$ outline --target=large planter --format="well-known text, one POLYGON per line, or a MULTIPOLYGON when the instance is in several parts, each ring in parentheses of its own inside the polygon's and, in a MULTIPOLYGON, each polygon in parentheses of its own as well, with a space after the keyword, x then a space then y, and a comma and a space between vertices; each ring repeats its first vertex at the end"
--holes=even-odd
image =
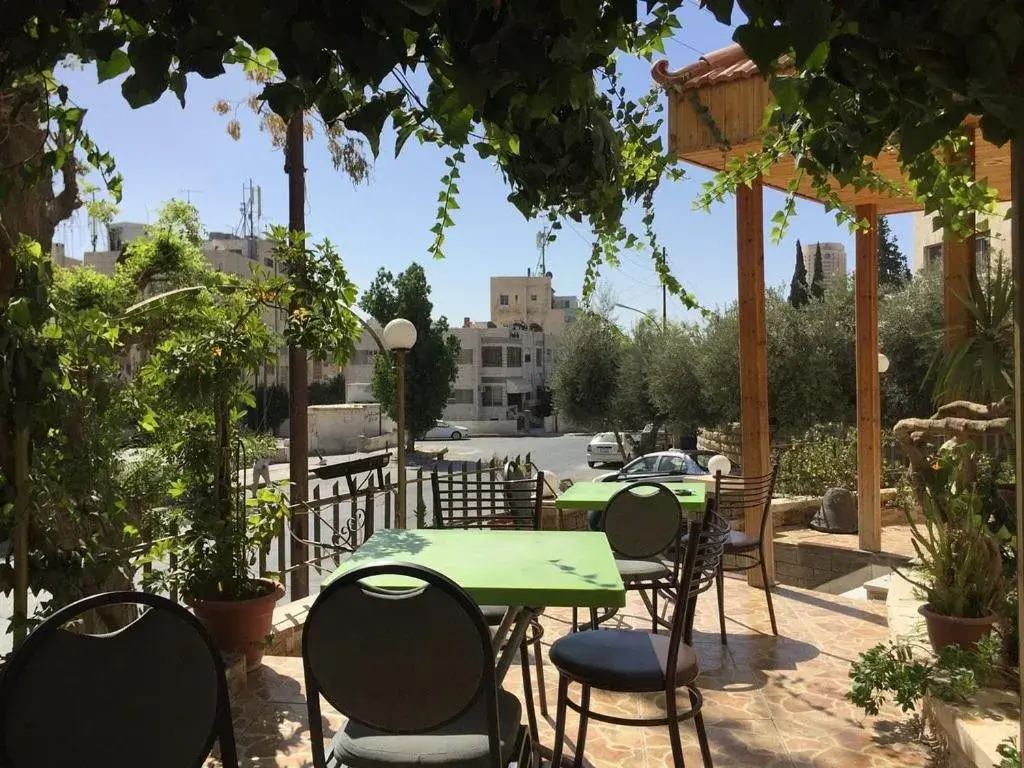
POLYGON ((979 640, 989 635, 998 618, 996 614, 980 618, 967 618, 947 616, 933 612, 927 603, 919 608, 919 613, 924 617, 930 644, 937 654, 950 645, 957 645, 966 650, 975 648, 979 640))
POLYGON ((245 600, 228 601, 193 599, 191 603, 196 615, 206 628, 219 648, 226 652, 244 653, 248 672, 254 670, 261 662, 272 627, 274 605, 284 594, 284 585, 268 579, 257 579, 268 588, 266 594, 245 600))

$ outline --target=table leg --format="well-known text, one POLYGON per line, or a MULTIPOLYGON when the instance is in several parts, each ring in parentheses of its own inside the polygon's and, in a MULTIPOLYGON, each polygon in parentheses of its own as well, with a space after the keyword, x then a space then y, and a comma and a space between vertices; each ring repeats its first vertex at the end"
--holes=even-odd
POLYGON ((493 643, 497 657, 496 664, 496 677, 498 685, 501 685, 517 653, 531 621, 539 613, 538 609, 516 606, 510 608, 494 635, 493 643))

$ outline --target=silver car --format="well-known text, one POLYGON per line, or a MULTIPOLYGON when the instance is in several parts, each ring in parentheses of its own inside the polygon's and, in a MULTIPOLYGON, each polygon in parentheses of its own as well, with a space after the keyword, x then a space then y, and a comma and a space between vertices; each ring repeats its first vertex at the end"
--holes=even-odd
POLYGON ((427 440, 458 440, 469 436, 469 430, 466 426, 453 425, 443 421, 438 421, 434 428, 430 429, 423 438, 427 440))
MULTIPOLYGON (((599 464, 624 464, 627 460, 620 449, 613 432, 604 432, 594 436, 586 448, 588 466, 592 468, 599 464)), ((626 436, 623 435, 623 444, 626 448, 626 436)))

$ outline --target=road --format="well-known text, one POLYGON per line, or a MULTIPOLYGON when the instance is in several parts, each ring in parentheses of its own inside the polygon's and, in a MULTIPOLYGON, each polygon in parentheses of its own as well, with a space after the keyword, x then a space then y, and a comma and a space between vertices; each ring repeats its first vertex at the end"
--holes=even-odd
POLYGON ((456 461, 466 461, 487 460, 496 456, 502 458, 530 453, 534 465, 541 469, 553 472, 561 479, 585 480, 611 470, 600 466, 593 470, 587 466, 585 449, 592 436, 588 435, 571 434, 554 436, 502 437, 482 437, 465 439, 458 441, 429 441, 419 445, 435 447, 447 447, 446 459, 456 461))

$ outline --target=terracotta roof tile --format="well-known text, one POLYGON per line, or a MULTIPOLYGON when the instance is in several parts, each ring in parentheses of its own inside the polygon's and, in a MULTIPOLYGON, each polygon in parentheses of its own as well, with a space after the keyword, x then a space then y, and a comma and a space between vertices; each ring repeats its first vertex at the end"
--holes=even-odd
POLYGON ((670 71, 666 60, 656 62, 652 69, 652 77, 662 86, 672 85, 683 90, 694 89, 725 82, 740 80, 759 76, 759 70, 737 43, 703 55, 699 60, 676 71, 670 71))

